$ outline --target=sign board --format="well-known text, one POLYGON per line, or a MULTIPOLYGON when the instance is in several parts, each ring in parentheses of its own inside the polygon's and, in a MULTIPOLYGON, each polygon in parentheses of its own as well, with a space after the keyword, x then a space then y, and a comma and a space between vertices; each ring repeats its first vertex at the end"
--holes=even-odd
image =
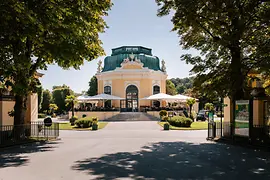
POLYGON ((210 121, 214 121, 214 113, 210 111, 208 114, 209 120, 210 121))
POLYGON ((249 121, 249 100, 239 100, 234 103, 236 103, 235 106, 235 121, 249 121))
POLYGON ((48 127, 52 126, 52 120, 49 116, 48 118, 45 118, 44 120, 44 124, 47 128, 48 127))

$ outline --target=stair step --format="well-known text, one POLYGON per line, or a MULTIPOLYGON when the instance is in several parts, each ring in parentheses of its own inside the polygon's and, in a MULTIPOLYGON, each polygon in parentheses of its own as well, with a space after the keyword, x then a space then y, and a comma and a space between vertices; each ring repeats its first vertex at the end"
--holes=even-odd
POLYGON ((116 115, 112 117, 105 120, 103 121, 158 121, 159 119, 153 116, 146 113, 140 112, 123 112, 121 113, 116 115))

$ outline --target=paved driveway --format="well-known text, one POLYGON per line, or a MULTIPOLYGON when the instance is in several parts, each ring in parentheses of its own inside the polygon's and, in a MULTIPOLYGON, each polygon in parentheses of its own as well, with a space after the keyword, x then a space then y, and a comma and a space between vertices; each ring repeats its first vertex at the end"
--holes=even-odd
POLYGON ((162 131, 160 127, 154 122, 119 122, 115 123, 111 123, 104 129, 96 132, 78 131, 61 131, 61 140, 45 144, 39 144, 23 146, 0 151, 0 180, 12 180, 16 179, 39 180, 76 180, 103 179, 212 179, 254 179, 258 178, 263 179, 270 179, 269 173, 270 167, 270 158, 269 153, 256 151, 227 145, 211 143, 205 141, 206 131, 162 131))

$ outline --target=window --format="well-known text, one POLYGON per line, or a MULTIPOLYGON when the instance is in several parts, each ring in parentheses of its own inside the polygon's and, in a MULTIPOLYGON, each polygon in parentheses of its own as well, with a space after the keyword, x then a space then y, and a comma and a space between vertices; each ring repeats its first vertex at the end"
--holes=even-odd
POLYGON ((108 94, 111 95, 111 87, 109 86, 105 86, 104 89, 104 94, 108 94))
POLYGON ((153 88, 153 94, 157 94, 160 93, 160 87, 157 85, 156 84, 153 88))
MULTIPOLYGON (((160 87, 158 85, 154 85, 156 86, 153 86, 153 95, 156 94, 160 93, 160 87)), ((160 102, 158 101, 153 101, 153 106, 156 107, 160 107, 160 102)))
MULTIPOLYGON (((108 94, 111 95, 111 86, 105 86, 104 89, 104 94, 108 94)), ((110 108, 111 106, 111 100, 107 100, 109 101, 106 101, 104 105, 106 108, 110 108)))

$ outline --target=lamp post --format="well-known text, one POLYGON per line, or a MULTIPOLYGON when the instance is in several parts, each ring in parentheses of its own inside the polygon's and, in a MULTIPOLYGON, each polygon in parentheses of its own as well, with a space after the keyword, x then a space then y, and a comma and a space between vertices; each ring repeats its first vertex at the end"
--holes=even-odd
POLYGON ((220 116, 220 120, 221 126, 220 124, 221 130, 221 137, 222 135, 222 116, 223 106, 222 99, 223 98, 219 97, 220 107, 220 113, 221 111, 220 116))

